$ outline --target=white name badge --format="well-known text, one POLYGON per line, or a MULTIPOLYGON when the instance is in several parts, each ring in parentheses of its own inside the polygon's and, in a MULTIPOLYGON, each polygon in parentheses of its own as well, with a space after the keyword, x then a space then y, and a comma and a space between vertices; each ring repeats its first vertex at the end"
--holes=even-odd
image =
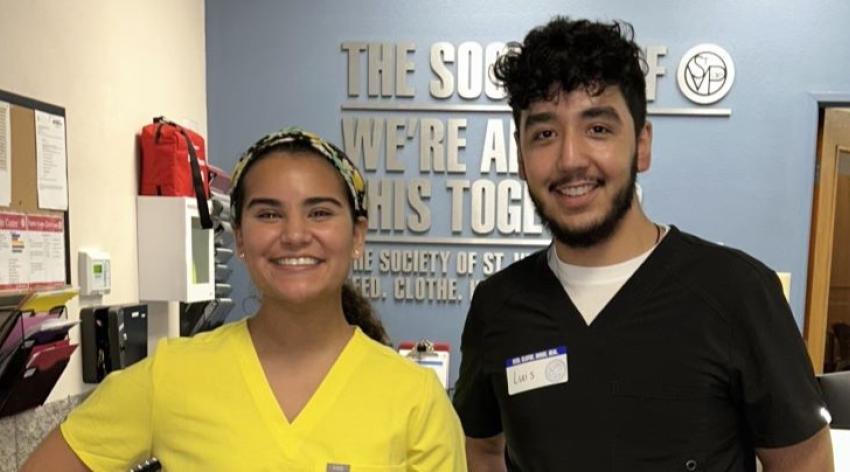
POLYGON ((567 351, 565 346, 559 346, 555 348, 506 360, 506 371, 508 391, 509 395, 512 395, 539 388, 568 382, 568 374, 567 351))

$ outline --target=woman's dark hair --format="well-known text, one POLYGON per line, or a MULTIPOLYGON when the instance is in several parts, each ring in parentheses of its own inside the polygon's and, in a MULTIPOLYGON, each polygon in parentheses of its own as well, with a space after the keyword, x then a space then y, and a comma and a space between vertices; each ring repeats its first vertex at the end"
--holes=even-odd
POLYGON ((391 345, 388 336, 381 322, 376 315, 370 303, 350 282, 346 281, 342 288, 342 307, 347 322, 352 325, 357 326, 369 337, 378 342, 387 345, 391 345))
POLYGON ((619 86, 634 122, 636 135, 640 133, 646 120, 645 60, 639 47, 633 40, 634 32, 632 26, 625 22, 602 23, 557 16, 545 25, 531 30, 526 36, 522 44, 512 43, 504 54, 497 59, 493 69, 494 76, 507 89, 515 123, 519 127, 520 112, 539 100, 551 100, 561 91, 568 93, 578 89, 584 89, 592 95, 602 94, 607 86, 619 86))
MULTIPOLYGON (((359 293, 347 280, 342 286, 342 307, 345 318, 349 324, 359 327, 368 337, 382 344, 389 345, 389 340, 385 330, 368 300, 359 293)), ((230 196, 232 203, 232 226, 237 229, 241 227, 242 208, 244 204, 245 192, 244 183, 251 168, 258 162, 276 152, 295 153, 310 153, 323 160, 327 159, 313 149, 310 145, 297 141, 272 147, 258 155, 253 157, 242 172, 242 176, 231 191, 230 196)), ((356 222, 353 198, 346 188, 342 177, 340 175, 339 182, 347 198, 352 220, 356 222)))
MULTIPOLYGON (((234 228, 241 227, 242 208, 244 204, 245 192, 244 183, 249 171, 258 162, 272 154, 280 152, 287 153, 309 153, 323 160, 327 158, 319 153, 308 144, 300 141, 295 141, 270 147, 254 157, 248 162, 243 170, 240 178, 230 192, 231 206, 232 210, 231 221, 234 228)), ((353 221, 356 221, 355 206, 353 198, 345 186, 342 176, 340 174, 339 181, 343 188, 353 221)))

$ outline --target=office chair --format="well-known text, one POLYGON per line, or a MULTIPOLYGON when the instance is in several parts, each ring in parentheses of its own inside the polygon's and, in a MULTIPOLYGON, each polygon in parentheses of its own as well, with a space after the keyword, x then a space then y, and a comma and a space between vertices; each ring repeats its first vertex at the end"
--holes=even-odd
POLYGON ((850 370, 850 325, 838 322, 834 324, 832 328, 835 335, 835 343, 838 349, 838 359, 836 359, 835 370, 838 371, 850 370))
POLYGON ((832 417, 832 421, 830 427, 834 429, 850 429, 850 371, 843 371, 823 374, 817 378, 823 394, 823 398, 832 417))

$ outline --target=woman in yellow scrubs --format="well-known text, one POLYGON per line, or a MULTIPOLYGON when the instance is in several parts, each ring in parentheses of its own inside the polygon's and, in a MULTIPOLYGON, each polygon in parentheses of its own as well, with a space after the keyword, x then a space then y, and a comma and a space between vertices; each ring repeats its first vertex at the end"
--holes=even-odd
POLYGON ((405 359, 386 346, 386 335, 365 301, 346 282, 352 260, 361 254, 367 229, 364 180, 344 152, 315 135, 297 128, 288 128, 262 138, 241 157, 234 172, 231 198, 237 250, 263 300, 255 316, 191 338, 169 339, 160 343, 155 355, 127 369, 114 373, 40 445, 23 470, 126 470, 154 455, 166 471, 258 470, 327 472, 394 471, 466 471, 462 428, 435 374, 405 359))

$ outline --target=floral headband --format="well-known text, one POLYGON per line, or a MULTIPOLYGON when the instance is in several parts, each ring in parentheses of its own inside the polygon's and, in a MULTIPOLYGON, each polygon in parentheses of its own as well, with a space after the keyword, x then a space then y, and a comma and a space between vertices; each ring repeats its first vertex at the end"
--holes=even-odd
MULTIPOLYGON (((231 181, 231 194, 239 184, 248 165, 255 157, 260 156, 277 146, 288 144, 301 144, 305 145, 327 159, 342 176, 352 198, 354 213, 355 217, 367 216, 366 195, 366 183, 359 171, 347 155, 340 149, 313 133, 297 127, 288 127, 276 132, 266 135, 255 143, 240 156, 233 171, 231 181)), ((231 204, 236 203, 231 200, 231 204)))

